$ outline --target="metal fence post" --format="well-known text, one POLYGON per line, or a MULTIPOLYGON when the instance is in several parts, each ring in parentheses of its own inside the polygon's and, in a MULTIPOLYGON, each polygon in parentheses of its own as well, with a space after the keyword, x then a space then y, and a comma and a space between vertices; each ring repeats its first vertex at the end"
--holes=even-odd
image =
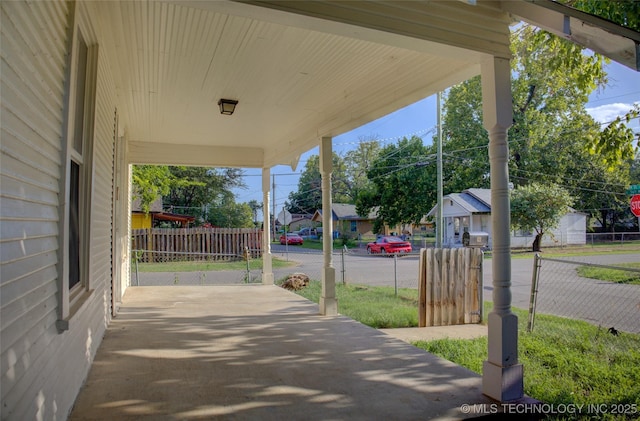
POLYGON ((398 254, 394 253, 394 281, 395 297, 399 296, 398 295, 398 289, 397 270, 397 255, 398 254))
POLYGON ((136 286, 140 286, 139 282, 138 267, 138 261, 139 255, 138 250, 136 250, 134 251, 135 261, 135 268, 136 282, 136 286))
POLYGON ((534 265, 532 279, 531 293, 530 297, 529 316, 527 328, 527 332, 531 333, 534 327, 535 312, 538 287, 539 276, 541 264, 541 258, 538 252, 534 257, 534 265))
POLYGON ((250 263, 250 255, 248 247, 245 247, 244 256, 244 257, 246 261, 246 275, 245 282, 250 284, 251 280, 250 263))
POLYGON ((345 273, 345 255, 347 250, 347 246, 345 245, 341 251, 341 255, 342 275, 342 281, 343 285, 347 285, 346 284, 345 278, 346 280, 345 273))

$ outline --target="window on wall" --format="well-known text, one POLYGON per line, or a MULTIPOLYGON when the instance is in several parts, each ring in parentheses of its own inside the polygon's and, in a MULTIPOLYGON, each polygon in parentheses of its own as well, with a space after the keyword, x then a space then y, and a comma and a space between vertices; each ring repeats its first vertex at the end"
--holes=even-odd
POLYGON ((66 146, 66 167, 63 187, 66 199, 66 209, 61 222, 61 239, 63 246, 60 250, 62 260, 59 319, 57 323, 59 331, 68 330, 68 321, 85 300, 86 294, 91 288, 89 280, 89 264, 90 212, 91 206, 93 123, 95 111, 97 68, 97 46, 89 45, 83 33, 81 24, 74 24, 75 28, 71 50, 71 57, 69 69, 69 85, 66 146))
POLYGON ((357 221, 351 221, 350 226, 350 231, 353 232, 357 232, 357 221))
POLYGON ((69 157, 69 211, 68 234, 69 283, 68 285, 69 291, 82 284, 84 264, 82 262, 81 250, 86 237, 86 233, 84 227, 88 219, 86 214, 87 210, 83 205, 86 198, 85 190, 86 166, 84 153, 88 135, 86 118, 89 116, 86 109, 87 100, 88 70, 88 47, 79 30, 75 39, 76 51, 74 67, 76 72, 72 139, 70 139, 71 146, 69 157))
POLYGON ((80 229, 79 221, 81 208, 80 207, 80 165, 71 161, 70 176, 70 189, 69 212, 69 255, 69 290, 80 283, 80 229))

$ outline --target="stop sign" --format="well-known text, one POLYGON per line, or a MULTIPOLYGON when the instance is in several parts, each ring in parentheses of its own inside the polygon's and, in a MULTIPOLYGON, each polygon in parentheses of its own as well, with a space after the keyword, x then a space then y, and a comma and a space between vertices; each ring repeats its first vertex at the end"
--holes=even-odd
POLYGON ((630 203, 630 207, 632 212, 635 216, 640 217, 640 194, 639 194, 632 196, 630 203))

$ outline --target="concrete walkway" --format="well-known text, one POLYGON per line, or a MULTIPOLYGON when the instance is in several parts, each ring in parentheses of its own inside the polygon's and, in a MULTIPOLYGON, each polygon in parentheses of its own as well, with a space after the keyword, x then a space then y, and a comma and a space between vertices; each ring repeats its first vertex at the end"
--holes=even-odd
POLYGON ((249 285, 245 286, 204 286, 132 287, 127 290, 117 318, 112 321, 100 347, 85 385, 80 392, 70 420, 180 420, 203 419, 262 420, 392 420, 460 419, 469 416, 461 411, 462 404, 479 404, 492 402, 480 392, 481 378, 477 374, 418 349, 396 338, 342 316, 324 317, 319 315, 317 305, 276 286, 249 285))
POLYGON ((418 328, 419 327, 411 328, 379 329, 384 333, 409 343, 420 341, 428 341, 440 339, 473 339, 481 337, 486 337, 488 334, 488 326, 481 324, 468 324, 464 325, 444 326, 437 326, 418 328))

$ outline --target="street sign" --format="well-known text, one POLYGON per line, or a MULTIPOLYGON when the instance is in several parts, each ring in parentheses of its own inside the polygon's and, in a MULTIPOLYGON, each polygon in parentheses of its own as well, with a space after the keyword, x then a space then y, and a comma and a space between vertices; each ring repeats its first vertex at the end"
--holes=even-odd
POLYGON ((640 194, 637 194, 632 197, 630 202, 630 206, 632 213, 636 216, 640 218, 640 194))
POLYGON ((281 209, 283 210, 278 214, 277 219, 280 224, 284 225, 288 225, 290 224, 292 220, 292 216, 290 212, 285 209, 281 209))
POLYGON ((626 194, 629 195, 636 195, 640 194, 640 185, 632 185, 626 190, 626 194))

